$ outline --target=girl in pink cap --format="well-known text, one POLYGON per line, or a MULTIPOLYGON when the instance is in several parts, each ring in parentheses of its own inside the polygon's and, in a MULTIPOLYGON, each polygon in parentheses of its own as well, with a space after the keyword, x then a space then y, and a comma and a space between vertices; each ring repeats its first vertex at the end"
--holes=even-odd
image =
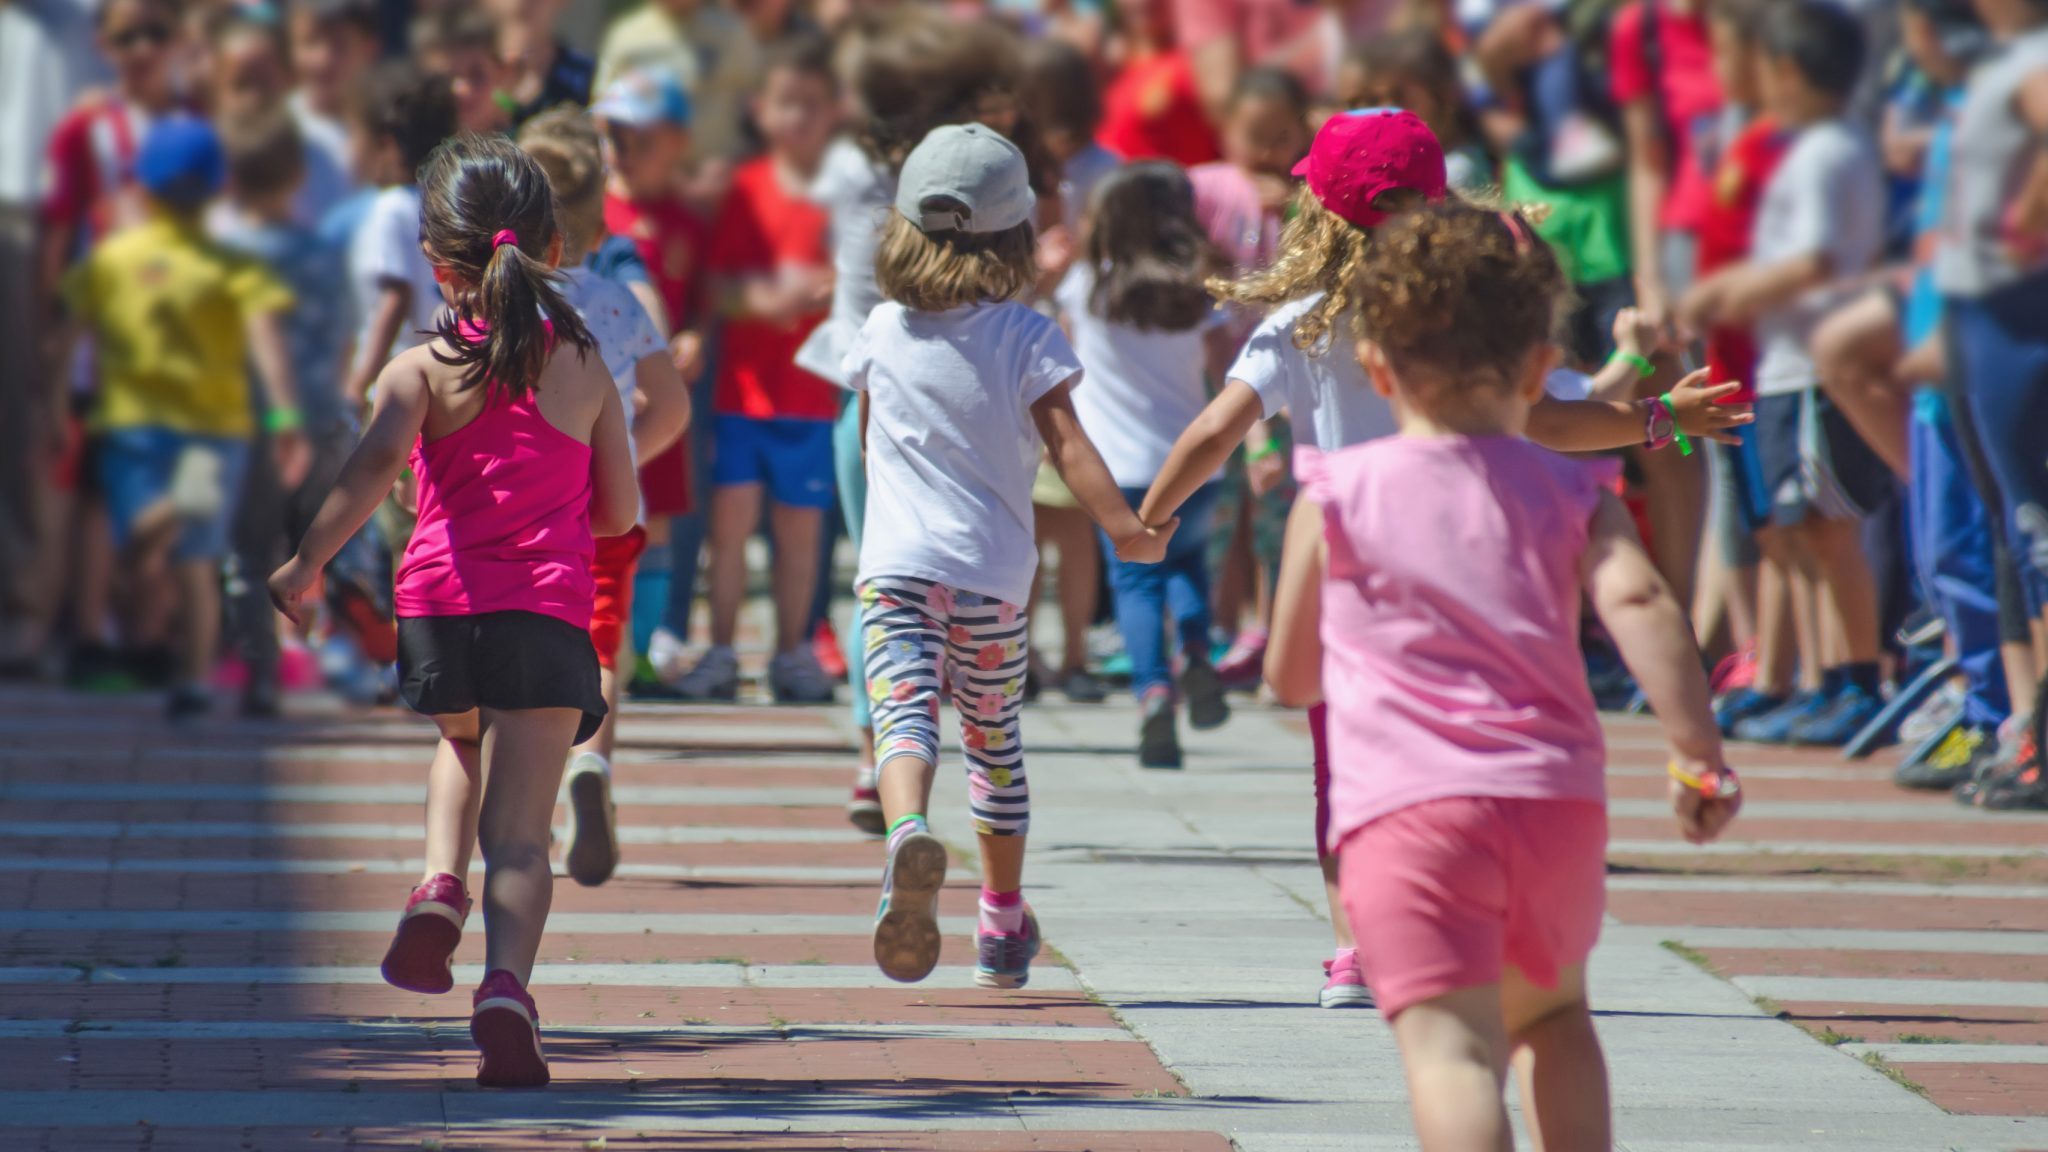
POLYGON ((358 530, 407 466, 418 479, 418 520, 396 575, 401 693, 411 708, 434 719, 442 737, 428 774, 424 880, 413 890, 381 970, 389 984, 433 995, 453 988, 451 961, 471 904, 465 880, 475 847, 485 855, 486 973, 473 998, 472 1034, 481 1052, 477 1082, 492 1087, 539 1087, 549 1080, 529 984, 551 900, 550 823, 567 752, 594 732, 607 711, 592 642, 594 536, 629 532, 638 517, 639 499, 622 399, 579 314, 563 297, 555 270, 563 250, 549 181, 536 162, 506 138, 465 135, 440 145, 421 168, 421 242, 450 310, 433 340, 394 357, 377 378, 375 413, 296 553, 269 581, 273 600, 294 621, 327 560, 358 530))
POLYGON ((1611 1147, 1606 1072, 1586 999, 1585 964, 1602 925, 1606 836, 1603 736, 1579 654, 1580 603, 1589 599, 1650 702, 1673 749, 1671 795, 1682 833, 1696 844, 1714 839, 1739 809, 1739 786, 1725 764, 1698 651, 1683 611, 1641 545, 1625 507, 1576 463, 1529 442, 1525 433, 1556 357, 1550 341, 1566 286, 1556 258, 1520 217, 1452 202, 1386 224, 1347 284, 1361 335, 1356 354, 1377 396, 1393 401, 1399 434, 1327 454, 1305 488, 1322 515, 1309 596, 1321 602, 1275 635, 1267 676, 1284 701, 1330 697, 1331 814, 1344 910, 1358 931, 1358 959, 1401 1049, 1423 1149, 1510 1149, 1513 1140, 1502 1098, 1505 1069, 1516 1068, 1531 1127, 1548 1149, 1611 1147))
MULTIPOLYGON (((1319 130, 1308 156, 1293 169, 1306 183, 1272 264, 1233 281, 1212 281, 1211 291, 1237 307, 1269 309, 1227 374, 1224 389, 1180 437, 1139 512, 1148 525, 1168 519, 1242 444, 1253 467, 1274 453, 1272 445, 1245 440, 1261 419, 1287 412, 1294 431, 1296 478, 1307 484, 1321 454, 1393 434, 1398 426, 1387 400, 1375 393, 1358 361, 1343 352, 1356 301, 1352 280, 1371 252, 1375 231, 1391 218, 1447 197, 1444 153, 1433 131, 1411 111, 1374 107, 1334 116, 1319 130)), ((1706 387, 1704 373, 1695 373, 1652 400, 1629 402, 1546 398, 1533 409, 1526 433, 1532 440, 1563 452, 1671 443, 1678 436, 1719 438, 1729 426, 1750 421, 1747 408, 1716 403, 1737 386, 1706 387)), ((1349 924, 1339 908, 1335 862, 1330 850, 1325 709, 1319 702, 1308 711, 1315 766, 1317 846, 1325 877, 1336 947, 1318 1001, 1325 1008, 1362 1007, 1372 1003, 1358 964, 1349 924)), ((1319 518, 1311 500, 1302 499, 1290 519, 1276 589, 1274 628, 1280 631, 1294 614, 1314 608, 1289 593, 1312 554, 1319 518)), ((1595 383, 1638 372, 1623 358, 1605 369, 1595 383)))

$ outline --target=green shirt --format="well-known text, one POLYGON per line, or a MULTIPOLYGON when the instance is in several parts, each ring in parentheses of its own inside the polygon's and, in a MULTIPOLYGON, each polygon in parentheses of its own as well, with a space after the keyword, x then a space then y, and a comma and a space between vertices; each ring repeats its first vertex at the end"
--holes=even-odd
POLYGON ((1551 188, 1540 185, 1512 155, 1505 162, 1501 195, 1512 204, 1547 204, 1550 214, 1534 230, 1555 249, 1572 284, 1592 284, 1624 278, 1631 273, 1630 245, 1625 175, 1618 175, 1594 183, 1566 188, 1551 188))

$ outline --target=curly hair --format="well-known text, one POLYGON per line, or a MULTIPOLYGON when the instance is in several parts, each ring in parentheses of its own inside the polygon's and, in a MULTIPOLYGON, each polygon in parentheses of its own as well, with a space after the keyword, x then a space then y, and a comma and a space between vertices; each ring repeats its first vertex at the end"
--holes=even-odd
POLYGON ((1532 350, 1552 341, 1570 292, 1554 251, 1536 235, 1528 220, 1518 211, 1494 212, 1453 200, 1388 221, 1378 231, 1352 282, 1350 298, 1356 309, 1358 334, 1375 343, 1393 366, 1435 387, 1498 387, 1510 384, 1532 350))
MULTIPOLYGON (((1296 321, 1292 340, 1298 349, 1318 356, 1328 349, 1335 322, 1353 306, 1354 285, 1362 271, 1374 235, 1347 222, 1327 208, 1305 188, 1297 196, 1294 211, 1283 230, 1274 262, 1233 279, 1218 277, 1208 281, 1209 291, 1222 301, 1268 309, 1321 291, 1323 299, 1296 321)), ((1381 196, 1382 203, 1397 196, 1421 203, 1419 195, 1399 191, 1381 196)))

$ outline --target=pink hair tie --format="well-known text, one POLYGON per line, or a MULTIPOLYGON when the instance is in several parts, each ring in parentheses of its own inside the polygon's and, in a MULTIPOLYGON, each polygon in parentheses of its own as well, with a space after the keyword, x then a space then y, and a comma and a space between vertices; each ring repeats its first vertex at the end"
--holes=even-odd
POLYGON ((493 238, 493 250, 508 245, 518 247, 518 238, 515 232, 509 229, 497 231, 493 238))

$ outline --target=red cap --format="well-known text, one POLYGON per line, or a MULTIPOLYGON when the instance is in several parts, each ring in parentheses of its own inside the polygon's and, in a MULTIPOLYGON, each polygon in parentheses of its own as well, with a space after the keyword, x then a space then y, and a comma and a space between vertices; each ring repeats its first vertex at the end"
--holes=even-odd
POLYGON ((1380 193, 1395 189, 1409 189, 1432 201, 1442 199, 1448 185, 1441 143, 1420 117, 1402 108, 1368 108, 1337 114, 1327 120, 1317 134, 1307 157, 1294 167, 1293 174, 1305 178, 1308 188, 1325 207, 1354 226, 1370 230, 1387 217, 1371 205, 1380 193))

